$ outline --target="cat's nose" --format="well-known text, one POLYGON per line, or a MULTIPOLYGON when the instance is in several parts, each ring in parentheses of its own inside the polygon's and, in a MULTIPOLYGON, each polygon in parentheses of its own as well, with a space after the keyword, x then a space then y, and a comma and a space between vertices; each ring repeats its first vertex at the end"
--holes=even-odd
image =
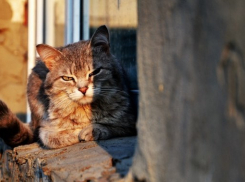
POLYGON ((82 87, 78 89, 78 90, 84 94, 85 95, 88 88, 88 86, 84 86, 86 87, 82 87))

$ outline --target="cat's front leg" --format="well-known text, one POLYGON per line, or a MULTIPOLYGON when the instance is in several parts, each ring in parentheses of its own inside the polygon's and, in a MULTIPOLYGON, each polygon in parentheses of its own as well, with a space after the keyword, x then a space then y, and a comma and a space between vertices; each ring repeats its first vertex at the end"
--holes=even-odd
POLYGON ((92 124, 83 129, 81 131, 79 134, 79 140, 82 141, 89 141, 103 139, 101 140, 106 139, 107 139, 111 137, 111 133, 108 127, 105 126, 100 124, 92 124))
POLYGON ((69 129, 60 131, 56 129, 52 128, 49 128, 41 127, 39 133, 39 137, 43 145, 48 148, 60 148, 75 144, 75 143, 79 143, 78 135, 81 130, 82 129, 69 129))

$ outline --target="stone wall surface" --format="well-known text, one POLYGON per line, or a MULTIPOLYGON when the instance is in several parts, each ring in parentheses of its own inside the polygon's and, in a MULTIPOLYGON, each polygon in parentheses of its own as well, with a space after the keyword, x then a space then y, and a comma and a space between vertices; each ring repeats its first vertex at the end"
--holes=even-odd
POLYGON ((26 113, 26 93, 27 71, 27 34, 28 30, 25 16, 26 8, 26 0, 14 0, 8 1, 4 0, 0 0, 0 79, 1 77, 0 86, 0 99, 4 100, 14 113, 21 114, 26 113))

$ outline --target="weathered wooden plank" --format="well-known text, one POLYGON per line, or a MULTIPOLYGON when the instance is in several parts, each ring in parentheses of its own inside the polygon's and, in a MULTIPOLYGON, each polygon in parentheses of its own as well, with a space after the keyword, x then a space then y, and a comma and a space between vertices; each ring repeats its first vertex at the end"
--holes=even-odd
POLYGON ((125 137, 123 138, 119 138, 101 141, 95 141, 80 143, 67 147, 59 149, 51 150, 40 147, 37 143, 17 147, 12 150, 2 142, 0 144, 1 153, 0 170, 0 180, 5 181, 59 181, 68 181, 107 180, 112 179, 114 180, 119 179, 127 173, 132 162, 132 156, 133 156, 136 137, 125 137))

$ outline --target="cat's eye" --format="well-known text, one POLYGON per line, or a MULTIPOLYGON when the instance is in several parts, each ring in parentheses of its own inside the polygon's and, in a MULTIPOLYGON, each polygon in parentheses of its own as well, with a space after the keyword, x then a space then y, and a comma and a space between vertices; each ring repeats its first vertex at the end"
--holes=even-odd
POLYGON ((65 81, 71 81, 75 79, 72 77, 65 76, 61 76, 61 78, 65 81))
POLYGON ((97 75, 99 72, 100 74, 101 68, 101 67, 94 70, 94 71, 89 74, 89 77, 97 75))

